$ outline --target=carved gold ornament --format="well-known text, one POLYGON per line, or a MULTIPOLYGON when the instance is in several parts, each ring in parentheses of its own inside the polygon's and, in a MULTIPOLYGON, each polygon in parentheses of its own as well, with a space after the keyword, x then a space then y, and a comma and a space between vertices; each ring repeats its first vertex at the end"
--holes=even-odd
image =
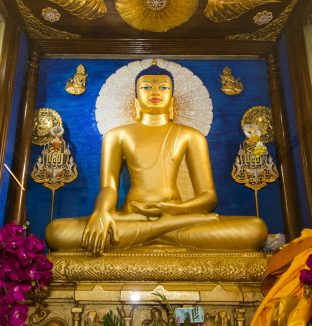
POLYGON ((76 39, 82 37, 77 34, 73 34, 68 32, 59 30, 45 25, 37 18, 33 15, 31 11, 26 7, 22 0, 16 0, 17 5, 20 12, 22 16, 28 31, 31 37, 36 39, 40 38, 47 39, 76 39))
POLYGON ((69 12, 73 15, 77 16, 82 19, 84 19, 93 20, 98 18, 103 17, 107 10, 104 0, 48 0, 60 6, 65 10, 69 12))
POLYGON ((172 282, 180 281, 203 282, 213 282, 217 280, 220 282, 262 282, 267 262, 267 258, 263 253, 250 251, 240 252, 231 251, 227 252, 212 252, 196 249, 173 249, 164 247, 158 248, 153 248, 153 246, 149 246, 136 249, 104 252, 103 256, 95 257, 83 250, 69 251, 61 251, 48 253, 47 257, 53 264, 53 276, 55 281, 86 281, 90 282, 99 281, 103 282, 108 281, 155 281, 159 282, 163 281, 172 282))
POLYGON ((289 16, 292 11, 298 0, 292 0, 286 8, 279 16, 264 27, 257 30, 257 31, 250 33, 245 33, 227 36, 226 39, 229 40, 241 40, 248 41, 246 40, 259 41, 276 41, 282 30, 289 16))
POLYGON ((273 18, 273 13, 265 10, 264 11, 258 12, 253 18, 254 23, 258 25, 264 25, 269 23, 273 18))
POLYGON ((85 73, 85 69, 83 65, 81 63, 77 68, 76 74, 75 74, 73 78, 69 78, 69 79, 66 83, 66 84, 65 88, 67 92, 73 95, 79 95, 85 92, 86 88, 86 79, 88 75, 86 74, 85 73))
POLYGON ((50 7, 45 7, 47 8, 42 9, 41 15, 45 20, 53 23, 54 22, 59 21, 61 16, 59 12, 55 9, 50 7))
MULTIPOLYGON (((135 87, 135 79, 139 72, 151 65, 151 59, 144 59, 146 60, 132 62, 127 65, 122 67, 109 77, 101 89, 96 102, 96 119, 99 132, 103 135, 108 131, 116 127, 136 122, 136 114, 134 105, 135 87)), ((186 68, 176 63, 167 60, 157 59, 158 67, 166 69, 171 72, 174 78, 174 89, 175 105, 173 115, 174 122, 192 127, 207 135, 209 132, 213 117, 213 105, 208 91, 199 78, 186 68)))
POLYGON ((208 0, 207 6, 204 11, 206 17, 215 22, 220 22, 233 19, 238 17, 247 12, 257 7, 257 6, 264 5, 269 3, 280 2, 279 0, 208 0))
POLYGON ((238 79, 235 79, 230 68, 229 67, 225 67, 223 70, 223 74, 221 75, 220 76, 222 84, 221 90, 224 93, 231 96, 232 95, 236 95, 240 94, 243 90, 243 86, 242 82, 238 79))
MULTIPOLYGON (((238 183, 243 184, 248 188, 252 189, 256 192, 265 187, 268 183, 272 183, 278 178, 279 174, 273 161, 272 157, 268 155, 267 147, 260 141, 255 142, 250 138, 249 140, 248 137, 240 148, 232 169, 232 176, 234 180, 238 183)), ((255 205, 258 205, 257 201, 255 205)))
POLYGON ((240 147, 233 166, 231 176, 238 184, 243 184, 248 188, 254 190, 257 216, 259 217, 258 191, 263 188, 269 183, 273 183, 278 178, 279 174, 271 156, 269 154, 267 148, 261 139, 269 140, 269 138, 263 137, 261 130, 265 130, 267 132, 270 128, 270 124, 269 115, 267 115, 257 114, 265 109, 265 114, 270 110, 264 107, 253 107, 244 114, 242 121, 242 126, 246 139, 240 147), (256 122, 248 124, 247 121, 256 122))
POLYGON ((55 110, 48 108, 41 108, 34 111, 34 117, 32 137, 32 143, 38 145, 46 145, 51 141, 53 137, 50 131, 53 127, 62 127, 62 121, 61 117, 55 110))
POLYGON ((54 197, 55 191, 62 187, 66 184, 71 182, 77 178, 78 174, 76 165, 69 149, 69 144, 68 146, 63 138, 64 130, 62 126, 55 126, 50 129, 50 131, 52 138, 47 145, 45 145, 40 156, 39 156, 31 174, 31 176, 35 182, 42 184, 52 191, 52 199, 50 219, 51 221, 53 220, 54 204, 54 197))
POLYGON ((272 112, 270 108, 269 107, 261 106, 254 106, 250 108, 249 108, 244 114, 241 121, 241 125, 243 132, 246 125, 257 125, 261 133, 260 140, 264 143, 272 142, 274 139, 274 132, 272 120, 272 112))
POLYGON ((58 126, 51 129, 52 139, 44 148, 40 157, 39 155, 37 162, 34 167, 31 175, 35 182, 39 183, 43 183, 43 185, 53 191, 57 190, 61 187, 66 183, 72 182, 78 175, 75 163, 72 156, 70 151, 63 138, 64 128, 58 126))
POLYGON ((45 309, 41 304, 36 307, 36 309, 33 313, 29 315, 28 319, 31 326, 37 325, 40 326, 67 326, 68 324, 66 321, 60 318, 54 317, 50 318, 46 318, 50 315, 51 311, 52 310, 46 309, 45 309))
POLYGON ((189 20, 197 8, 198 4, 198 0, 190 0, 186 1, 176 0, 116 0, 116 8, 120 15, 128 24, 137 29, 155 32, 164 32, 170 29, 178 26, 189 20))

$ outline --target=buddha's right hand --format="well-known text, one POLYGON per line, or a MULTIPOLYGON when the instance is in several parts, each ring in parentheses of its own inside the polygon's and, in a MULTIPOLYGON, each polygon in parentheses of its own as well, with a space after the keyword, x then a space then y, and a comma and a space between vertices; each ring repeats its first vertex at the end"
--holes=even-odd
POLYGON ((89 251, 94 255, 99 255, 103 254, 108 235, 110 237, 110 241, 113 245, 119 243, 119 237, 117 228, 116 224, 111 215, 107 212, 102 212, 94 211, 90 217, 87 223, 83 233, 82 242, 82 247, 89 251))

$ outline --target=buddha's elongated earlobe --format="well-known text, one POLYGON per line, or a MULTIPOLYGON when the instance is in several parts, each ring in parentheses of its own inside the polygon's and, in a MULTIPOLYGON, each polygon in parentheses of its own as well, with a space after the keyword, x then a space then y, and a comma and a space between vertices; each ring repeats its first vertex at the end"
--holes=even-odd
POLYGON ((135 104, 136 115, 136 119, 138 122, 141 121, 142 116, 142 112, 139 104, 137 99, 136 97, 134 102, 135 104))
POLYGON ((172 97, 171 105, 169 109, 169 120, 172 121, 173 121, 174 104, 175 100, 174 102, 174 97, 172 97))

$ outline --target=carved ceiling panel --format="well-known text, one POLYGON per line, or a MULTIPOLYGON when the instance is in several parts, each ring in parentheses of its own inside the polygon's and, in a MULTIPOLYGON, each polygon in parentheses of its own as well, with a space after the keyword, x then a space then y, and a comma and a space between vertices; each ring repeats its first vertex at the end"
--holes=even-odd
POLYGON ((32 37, 44 39, 67 38, 100 39, 111 38, 118 39, 122 38, 141 39, 188 39, 205 38, 275 41, 292 11, 299 0, 151 0, 21 0, 5 0, 15 2, 16 6, 22 15, 24 22, 32 37), (135 8, 140 16, 134 14, 135 8))

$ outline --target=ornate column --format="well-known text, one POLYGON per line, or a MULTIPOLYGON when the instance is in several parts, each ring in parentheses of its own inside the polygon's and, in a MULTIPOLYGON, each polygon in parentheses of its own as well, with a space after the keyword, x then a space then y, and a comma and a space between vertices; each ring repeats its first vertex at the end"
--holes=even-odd
POLYGON ((267 58, 269 81, 270 92, 272 104, 272 111, 275 134, 275 138, 277 147, 278 164, 280 176, 281 192, 285 232, 288 240, 296 238, 300 233, 300 213, 298 205, 298 199, 296 191, 295 171, 291 151, 291 147, 286 114, 284 109, 278 63, 276 51, 269 53, 267 58))
MULTIPOLYGON (((40 46, 36 43, 32 43, 31 47, 27 73, 25 87, 20 111, 14 150, 12 170, 25 189, 27 184, 32 135, 33 113, 33 108, 35 103, 35 99, 37 91, 38 67, 40 56, 40 46)), ((14 221, 18 224, 23 224, 25 217, 25 204, 26 194, 14 180, 11 180, 9 188, 8 198, 5 219, 5 224, 14 221)))

